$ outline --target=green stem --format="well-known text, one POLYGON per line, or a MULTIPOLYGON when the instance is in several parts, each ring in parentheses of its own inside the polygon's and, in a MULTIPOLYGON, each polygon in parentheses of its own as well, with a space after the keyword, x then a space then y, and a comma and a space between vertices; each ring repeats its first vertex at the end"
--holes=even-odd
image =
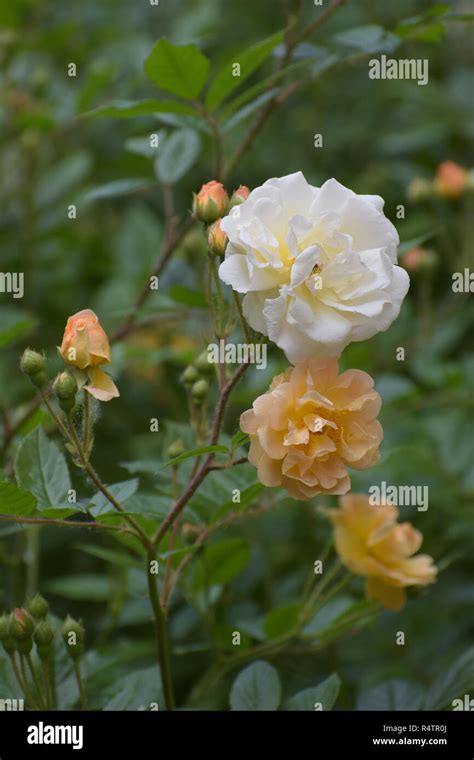
POLYGON ((28 666, 32 676, 33 681, 38 697, 38 704, 42 710, 45 706, 44 696, 42 690, 41 685, 37 676, 36 670, 30 654, 25 655, 28 666))
POLYGON ((73 661, 74 667, 74 671, 78 687, 80 699, 81 709, 85 711, 88 711, 85 689, 83 679, 81 674, 80 665, 80 660, 76 657, 73 661))
POLYGON ((20 654, 20 664, 21 674, 23 682, 23 687, 25 695, 27 702, 31 705, 32 709, 36 709, 36 704, 29 686, 25 663, 25 656, 20 654))
POLYGON ((40 530, 38 526, 33 526, 26 531, 26 546, 27 550, 26 563, 26 598, 32 598, 38 589, 39 561, 39 540, 40 530))
POLYGON ((91 447, 91 435, 92 431, 91 406, 90 394, 83 388, 83 438, 84 450, 87 460, 89 460, 91 447))
POLYGON ((57 426, 67 441, 70 441, 70 435, 66 427, 63 423, 61 419, 54 409, 48 398, 45 390, 41 388, 40 392, 42 400, 48 411, 51 416, 55 422, 57 426))
POLYGON ((51 681, 50 674, 50 659, 48 655, 46 658, 42 660, 43 678, 44 678, 46 699, 46 709, 51 710, 53 706, 53 694, 51 681))
POLYGON ((21 674, 16 661, 16 657, 15 653, 9 655, 12 668, 18 683, 26 699, 29 701, 29 698, 27 694, 29 688, 25 684, 24 680, 21 674))
POLYGON ((161 672, 161 676, 165 700, 166 708, 171 711, 175 709, 175 702, 171 670, 171 666, 169 645, 166 627, 166 618, 160 603, 156 581, 154 576, 150 571, 150 564, 155 558, 155 554, 149 553, 147 566, 146 570, 147 574, 149 595, 155 619, 155 624, 157 644, 157 654, 161 672))
POLYGON ((251 343, 251 338, 249 329, 246 321, 243 314, 241 301, 239 296, 237 292, 232 289, 232 295, 238 311, 239 316, 245 337, 247 343, 251 343))

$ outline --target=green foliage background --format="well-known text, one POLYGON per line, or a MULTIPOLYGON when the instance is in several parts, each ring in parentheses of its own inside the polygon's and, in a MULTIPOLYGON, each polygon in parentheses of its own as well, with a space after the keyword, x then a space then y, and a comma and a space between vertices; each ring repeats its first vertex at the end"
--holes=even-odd
MULTIPOLYGON (((382 423, 386 434, 377 468, 353 474, 353 491, 364 491, 373 483, 429 485, 430 505, 426 514, 405 507, 402 516, 423 530, 425 547, 442 569, 437 585, 413 597, 400 614, 384 613, 320 651, 287 651, 271 660, 280 676, 261 665, 230 688, 243 663, 204 684, 193 706, 223 709, 234 707, 272 709, 337 673, 342 683, 336 706, 341 709, 448 707, 454 697, 474 689, 473 542, 474 511, 472 294, 452 294, 451 273, 472 265, 472 193, 454 201, 435 199, 417 205, 406 199, 406 188, 414 177, 432 178, 439 163, 448 159, 473 167, 472 28, 465 3, 437 4, 407 0, 391 3, 359 0, 349 3, 297 50, 297 65, 276 88, 310 75, 309 81, 288 99, 231 172, 226 186, 257 186, 268 178, 301 170, 315 186, 333 176, 357 192, 382 194, 406 250, 420 241, 436 253, 436 265, 427 273, 415 274, 400 317, 387 332, 345 350, 342 363, 370 371, 383 398, 382 423), (409 81, 373 81, 367 77, 367 59, 392 50, 397 58, 429 58, 429 86, 409 81), (395 645, 396 632, 405 631, 406 646, 395 645), (406 219, 396 220, 397 204, 405 204, 406 219), (324 149, 314 148, 314 134, 323 134, 324 149), (395 360, 398 346, 405 347, 406 361, 395 360)), ((32 387, 18 369, 19 357, 26 345, 47 353, 51 374, 62 366, 56 352, 68 316, 83 308, 93 308, 110 334, 124 321, 155 262, 164 233, 162 184, 176 184, 176 212, 183 219, 190 210, 192 192, 214 177, 212 126, 194 113, 149 113, 125 118, 123 101, 167 100, 144 73, 143 64, 158 38, 197 45, 211 61, 211 77, 243 50, 283 30, 285 23, 279 4, 270 0, 254 3, 211 0, 161 0, 158 9, 145 2, 83 0, 75 6, 55 0, 14 0, 0 10, 1 106, 0 271, 25 272, 25 296, 20 302, 0 293, 0 398, 4 437, 32 402, 32 387), (150 157, 143 140, 152 131, 160 134, 160 158, 150 157), (68 204, 77 204, 78 219, 67 219, 68 204), (69 62, 77 65, 77 77, 66 76, 69 62), (110 112, 101 107, 121 100, 110 112)), ((168 471, 161 470, 167 445, 180 435, 191 448, 181 371, 213 335, 203 297, 205 249, 202 233, 194 228, 178 249, 139 316, 146 326, 114 344, 112 370, 122 397, 102 407, 93 459, 106 482, 116 484, 128 510, 155 519, 166 514, 170 507, 168 471), (149 433, 151 416, 160 420, 160 433, 149 433)), ((0 609, 19 605, 38 586, 59 617, 68 612, 85 620, 88 646, 86 661, 92 705, 104 709, 136 709, 160 697, 143 563, 129 549, 93 532, 46 528, 33 537, 22 526, 0 523, 0 609)), ((214 536, 206 553, 207 570, 196 560, 172 606, 173 668, 181 704, 211 663, 213 649, 227 651, 232 630, 243 631, 243 649, 275 635, 291 621, 291 608, 330 531, 312 505, 292 503, 281 493, 268 513, 242 521, 214 536)), ((263 502, 253 469, 247 465, 237 473, 213 473, 189 503, 187 521, 209 522, 228 509, 231 488, 249 489, 249 507, 263 502)), ((235 111, 229 104, 273 72, 272 55, 263 56, 259 66, 216 114, 224 132, 224 155, 229 159, 262 106, 262 92, 235 111)), ((16 471, 18 485, 36 494, 40 508, 68 511, 63 497, 71 483, 84 498, 93 494, 80 474, 50 450, 56 499, 38 493, 33 464, 24 450, 16 471)), ((240 414, 287 363, 278 350, 269 346, 269 367, 264 371, 251 370, 234 392, 226 419, 226 434, 236 434, 240 414)), ((325 632, 362 598, 362 585, 355 579, 348 592, 327 604, 312 622, 312 632, 325 632)), ((32 430, 41 447, 39 424, 52 431, 47 413, 37 410, 2 453, 5 480, 12 480, 15 451, 32 430)), ((78 698, 70 676, 63 681, 63 705, 71 708, 78 698)), ((194 59, 189 93, 206 74, 205 65, 194 59)), ((303 24, 322 10, 304 1, 303 24)), ((292 709, 310 709, 319 696, 311 694, 292 709)), ((0 512, 10 513, 6 488, 0 491, 0 512)), ((0 662, 0 684, 9 679, 7 662, 0 662)), ((192 467, 188 460, 179 469, 183 482, 192 467)), ((334 680, 323 691, 331 708, 334 680)))

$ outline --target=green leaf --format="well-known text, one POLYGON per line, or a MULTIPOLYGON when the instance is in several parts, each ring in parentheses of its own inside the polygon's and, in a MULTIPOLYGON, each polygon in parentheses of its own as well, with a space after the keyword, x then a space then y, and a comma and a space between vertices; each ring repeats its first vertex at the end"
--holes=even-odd
POLYGON ((385 52, 393 52, 400 43, 400 39, 395 35, 378 25, 368 25, 347 30, 336 35, 334 40, 341 45, 370 53, 385 52))
POLYGON ((219 104, 248 78, 268 57, 277 45, 283 41, 283 31, 281 31, 235 54, 223 65, 213 80, 206 97, 206 106, 211 109, 215 108, 219 104), (233 76, 233 66, 234 62, 240 64, 240 76, 233 76))
POLYGON ((195 114, 195 109, 190 105, 170 100, 159 100, 147 99, 140 101, 116 101, 96 108, 83 114, 84 116, 92 118, 115 118, 117 119, 151 115, 158 113, 170 113, 191 114, 195 114))
POLYGON ((118 197, 149 188, 152 183, 148 178, 128 178, 107 183, 98 186, 85 193, 82 197, 82 202, 89 203, 100 200, 118 197))
POLYGON ((45 583, 44 585, 47 592, 72 600, 83 601, 104 602, 109 600, 113 591, 111 581, 107 576, 96 574, 77 574, 73 576, 60 577, 45 583))
POLYGON ((338 675, 334 673, 315 687, 311 687, 301 691, 294 695, 285 705, 285 709, 291 711, 300 711, 331 710, 335 703, 340 689, 341 683, 338 675))
POLYGON ((0 309, 0 349, 21 339, 27 334, 32 331, 37 324, 37 320, 29 316, 25 312, 14 307, 5 306, 0 309))
POLYGON ((249 440, 248 434, 241 431, 239 431, 231 438, 231 446, 232 450, 235 450, 247 443, 249 440))
POLYGON ((176 131, 165 137, 162 147, 160 144, 159 154, 155 162, 155 169, 157 177, 165 184, 174 184, 180 180, 193 165, 198 158, 201 148, 201 143, 199 137, 195 131, 185 128, 176 131))
MULTIPOLYGON (((118 502, 122 504, 137 491, 139 483, 138 479, 130 479, 109 486, 108 489, 118 502)), ((90 507, 90 513, 95 516, 110 512, 116 512, 113 506, 102 492, 98 492, 92 497, 91 501, 94 505, 90 507)))
POLYGON ((206 547, 195 568, 193 582, 193 588, 197 590, 215 585, 223 585, 231 581, 245 569, 250 560, 250 550, 246 540, 239 538, 235 538, 213 543, 206 547))
POLYGON ((128 138, 125 142, 125 147, 127 151, 151 159, 157 158, 158 146, 154 147, 150 145, 150 134, 142 137, 134 137, 128 138))
POLYGON ((232 498, 228 499, 225 503, 220 506, 213 519, 212 523, 218 522, 221 519, 231 510, 238 512, 241 512, 245 510, 265 488, 259 481, 245 488, 244 490, 240 490, 240 502, 234 502, 232 498))
POLYGON ((37 497, 39 509, 67 507, 67 493, 71 486, 69 473, 65 457, 58 449, 56 445, 45 436, 42 427, 37 427, 24 438, 18 450, 15 460, 15 473, 17 481, 20 487, 30 491, 37 497))
POLYGON ((273 711, 278 709, 281 697, 281 685, 278 673, 274 667, 263 661, 257 661, 248 666, 237 676, 230 693, 230 705, 232 710, 239 711, 273 711))
POLYGON ((301 603, 292 603, 292 604, 272 610, 265 616, 263 627, 266 637, 270 639, 276 638, 291 631, 295 626, 298 620, 301 609, 301 603))
POLYGON ((423 699, 424 689, 418 684, 402 679, 392 679, 363 692, 357 700, 357 710, 397 711, 412 710, 420 710, 423 699))
POLYGON ((0 481, 0 514, 23 515, 27 515, 32 513, 36 509, 37 500, 33 494, 14 485, 15 484, 0 481))
POLYGON ((98 558, 108 563, 117 565, 121 567, 136 567, 141 568, 141 563, 129 554, 116 550, 92 544, 77 544, 76 548, 90 555, 98 558))
POLYGON ((165 38, 161 38, 156 44, 145 62, 144 67, 145 72, 151 81, 162 89, 185 99, 192 100, 196 99, 202 90, 206 81, 209 68, 209 60, 193 45, 175 45, 165 38))
POLYGON ((128 673, 111 687, 110 692, 110 699, 104 703, 103 709, 111 711, 136 710, 150 710, 153 703, 157 704, 160 711, 166 709, 162 692, 160 671, 156 665, 148 668, 128 673))
POLYGON ((452 703, 454 699, 462 697, 467 693, 474 689, 474 647, 472 647, 461 656, 448 668, 437 677, 427 692, 424 709, 433 710, 452 709, 452 703))
POLYGON ((187 459, 199 456, 206 453, 229 453, 227 447, 222 445, 209 445, 192 449, 186 452, 162 465, 162 469, 171 465, 174 465, 187 459))
POLYGON ((224 123, 224 131, 226 132, 230 131, 240 124, 244 120, 272 98, 279 92, 278 88, 271 88, 271 89, 263 93, 258 97, 244 106, 232 115, 233 116, 224 123))
POLYGON ((172 300, 178 303, 196 308, 207 308, 207 301, 204 295, 200 292, 188 287, 179 285, 174 285, 169 290, 169 295, 172 300))

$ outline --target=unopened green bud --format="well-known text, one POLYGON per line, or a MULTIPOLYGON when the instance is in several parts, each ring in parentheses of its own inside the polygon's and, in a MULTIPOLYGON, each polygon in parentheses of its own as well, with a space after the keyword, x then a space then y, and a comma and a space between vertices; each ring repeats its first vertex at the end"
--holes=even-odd
POLYGON ((182 439, 178 439, 171 444, 168 448, 166 452, 168 459, 173 459, 179 456, 184 453, 185 449, 182 439))
POLYGON ((84 648, 84 628, 81 621, 77 621, 68 615, 62 627, 62 635, 69 655, 73 658, 78 658, 83 654, 84 648))
POLYGON ((30 380, 34 386, 40 389, 44 387, 47 384, 48 380, 46 373, 44 371, 40 371, 30 375, 30 380))
POLYGON ((199 378, 199 374, 197 370, 193 365, 189 365, 184 371, 182 375, 182 380, 186 386, 192 386, 199 378))
POLYGON ((25 655, 30 653, 33 647, 33 642, 31 636, 30 638, 21 640, 16 642, 16 647, 17 651, 21 654, 25 654, 25 655))
POLYGON ((42 660, 46 659, 48 657, 54 636, 54 631, 50 625, 43 619, 36 627, 33 634, 33 638, 37 647, 38 654, 42 660))
POLYGON ((2 645, 5 652, 9 655, 13 655, 16 651, 16 647, 15 643, 12 638, 8 638, 3 641, 2 640, 2 645))
POLYGON ((209 389, 209 383, 204 379, 200 379, 193 385, 191 391, 193 400, 198 406, 201 405, 205 398, 207 397, 209 389))
POLYGON ((42 619, 46 617, 50 608, 48 603, 41 594, 37 593, 30 601, 28 605, 29 611, 34 618, 38 619, 42 619))
POLYGON ((67 412, 71 410, 74 407, 76 394, 78 389, 76 379, 66 371, 64 371, 57 376, 53 386, 53 391, 58 399, 60 405, 63 410, 67 412))
POLYGON ((213 366, 209 359, 207 351, 203 351, 196 359, 194 362, 194 365, 199 372, 203 374, 213 374, 213 366))
POLYGON ((21 370, 26 374, 30 376, 44 371, 45 365, 45 360, 43 355, 35 351, 28 348, 23 353, 20 363, 21 370))
POLYGON ((30 639, 34 629, 34 622, 28 611, 23 608, 15 608, 10 616, 9 623, 9 635, 15 642, 24 641, 30 639))

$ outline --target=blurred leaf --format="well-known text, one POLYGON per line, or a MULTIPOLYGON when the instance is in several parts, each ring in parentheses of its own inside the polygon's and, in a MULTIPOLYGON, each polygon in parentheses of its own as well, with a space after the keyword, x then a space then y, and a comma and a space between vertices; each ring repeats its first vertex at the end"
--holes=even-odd
POLYGON ((414 710, 420 710, 424 696, 424 688, 418 684, 408 681, 400 679, 393 679, 383 683, 362 693, 357 700, 357 710, 397 711, 414 710))
MULTIPOLYGON (((124 481, 108 486, 108 490, 115 498, 118 502, 122 504, 137 491, 139 484, 139 479, 132 479, 124 481)), ((89 509, 90 513, 95 517, 108 512, 116 512, 113 506, 102 492, 97 492, 91 499, 91 505, 89 509)))
POLYGON ((40 208, 63 201, 64 203, 64 197, 71 193, 73 189, 82 182, 89 173, 92 165, 92 157, 87 151, 77 151, 43 173, 38 184, 36 192, 36 202, 40 208))
POLYGON ((205 85, 209 68, 209 60, 193 45, 175 45, 165 38, 161 38, 156 44, 145 62, 144 67, 145 72, 151 81, 162 89, 180 97, 190 100, 196 99, 205 85))
POLYGON ((85 113, 84 116, 95 118, 128 118, 166 112, 172 113, 191 114, 196 113, 193 106, 170 100, 161 101, 159 100, 148 99, 140 101, 116 101, 94 109, 85 113))
POLYGON ((134 567, 141 568, 141 563, 137 559, 126 553, 117 550, 111 549, 93 544, 82 544, 77 544, 76 548, 90 555, 103 560, 108 563, 117 565, 120 567, 134 567))
POLYGON ((128 138, 125 142, 125 147, 127 151, 148 158, 156 158, 158 149, 158 146, 155 147, 150 144, 150 135, 146 135, 142 137, 134 137, 128 138))
POLYGON ((34 510, 38 501, 33 494, 28 491, 19 488, 13 484, 0 481, 0 514, 25 515, 31 514, 34 510))
POLYGON ((452 701, 458 697, 462 697, 474 688, 474 647, 471 647, 448 668, 442 673, 435 680, 431 685, 426 696, 424 707, 425 710, 442 710, 447 708, 452 709, 452 701))
POLYGON ((256 498, 266 488, 260 482, 256 482, 240 491, 239 500, 238 502, 231 498, 225 501, 219 508, 213 518, 212 523, 215 523, 222 519, 229 511, 241 512, 245 510, 254 502, 256 498))
POLYGON ((127 178, 129 179, 116 180, 93 188, 83 195, 82 200, 85 203, 90 203, 99 200, 108 199, 130 194, 140 190, 148 189, 153 184, 148 178, 127 178))
POLYGON ((5 306, 0 309, 0 349, 17 341, 33 330, 37 324, 37 320, 29 315, 21 309, 11 306, 5 306))
POLYGON ((233 684, 230 694, 230 705, 232 711, 270 711, 277 710, 281 700, 281 685, 278 673, 274 667, 263 661, 257 661, 245 668, 237 677, 233 684))
POLYGON ((291 631, 295 626, 297 622, 302 608, 301 604, 296 602, 289 605, 271 610, 264 618, 263 627, 266 637, 270 639, 276 638, 291 631))
POLYGON ((368 25, 343 31, 335 36, 334 40, 341 45, 370 53, 384 52, 389 53, 394 51, 400 43, 399 38, 379 25, 368 25))
POLYGON ((148 668, 128 673, 116 683, 113 684, 109 699, 103 706, 103 710, 115 711, 134 710, 142 711, 151 709, 152 704, 156 703, 160 711, 166 709, 162 692, 160 671, 156 665, 148 668))
POLYGON ((324 711, 331 710, 335 703, 340 689, 341 684, 339 676, 334 673, 315 687, 311 687, 297 693, 284 705, 284 709, 292 711, 313 711, 316 709, 315 705, 321 705, 324 711))
POLYGON ((23 488, 30 491, 38 498, 38 509, 67 507, 67 493, 71 486, 70 476, 64 455, 59 451, 56 445, 45 436, 42 427, 37 427, 23 439, 17 452, 15 460, 15 473, 18 484, 23 488))
POLYGON ((111 580, 107 576, 98 574, 84 574, 78 573, 72 576, 60 577, 53 580, 47 581, 44 585, 45 590, 49 593, 69 599, 77 601, 96 602, 105 602, 109 600, 113 592, 111 580))
POLYGON ((212 81, 206 97, 206 107, 212 109, 217 106, 249 77, 268 57, 277 45, 283 41, 283 32, 281 31, 241 51, 234 54, 226 63, 222 65, 220 70, 212 81), (233 76, 233 64, 237 62, 240 66, 240 76, 233 76))
POLYGON ((173 184, 177 182, 188 172, 198 158, 201 148, 201 143, 199 137, 194 130, 187 129, 182 129, 174 132, 164 138, 162 147, 160 144, 158 157, 155 162, 155 169, 157 177, 165 184, 173 184))
POLYGON ((278 88, 272 88, 266 92, 265 92, 249 103, 248 103, 235 113, 224 123, 224 131, 227 132, 234 128, 263 105, 274 97, 279 92, 278 88))
POLYGON ((208 446, 203 446, 192 449, 169 461, 165 463, 162 467, 163 468, 167 467, 171 465, 175 465, 187 459, 195 457, 200 456, 205 453, 224 453, 228 454, 228 450, 226 446, 220 445, 206 445, 208 446))
POLYGON ((214 543, 205 547, 202 557, 198 561, 194 569, 193 588, 197 590, 214 585, 223 585, 230 582, 246 568, 250 560, 250 550, 246 540, 239 538, 235 538, 214 543))
POLYGON ((196 308, 207 308, 208 305, 206 297, 200 292, 187 287, 179 285, 174 285, 168 290, 169 295, 173 301, 196 308))

